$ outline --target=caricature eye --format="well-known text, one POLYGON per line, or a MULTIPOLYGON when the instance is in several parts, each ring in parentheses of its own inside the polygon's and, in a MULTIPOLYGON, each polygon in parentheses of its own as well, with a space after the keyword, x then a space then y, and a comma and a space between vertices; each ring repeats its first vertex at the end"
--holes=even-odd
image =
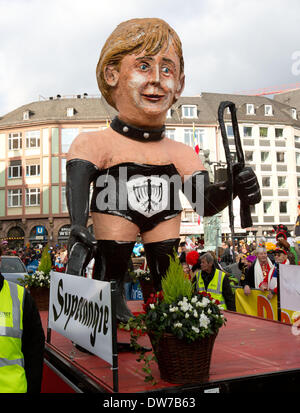
POLYGON ((142 71, 144 71, 148 69, 148 65, 145 63, 141 63, 143 64, 139 64, 141 65, 139 66, 142 71))
POLYGON ((166 74, 170 74, 170 69, 167 67, 163 67, 162 70, 162 72, 166 74))

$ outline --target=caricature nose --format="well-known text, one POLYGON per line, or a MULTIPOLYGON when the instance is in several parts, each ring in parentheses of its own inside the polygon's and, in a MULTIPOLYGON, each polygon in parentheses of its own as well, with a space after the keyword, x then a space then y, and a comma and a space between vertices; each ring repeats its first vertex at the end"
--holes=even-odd
POLYGON ((150 75, 150 83, 155 84, 160 82, 160 69, 159 65, 154 65, 152 68, 150 75))

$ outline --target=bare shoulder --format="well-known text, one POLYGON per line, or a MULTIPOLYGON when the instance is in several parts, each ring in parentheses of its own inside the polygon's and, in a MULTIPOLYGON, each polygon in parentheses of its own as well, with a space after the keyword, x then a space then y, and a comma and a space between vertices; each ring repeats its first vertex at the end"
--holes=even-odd
POLYGON ((80 133, 73 141, 68 152, 67 157, 67 161, 75 158, 87 160, 97 165, 99 164, 99 150, 103 157, 104 156, 106 144, 109 138, 109 133, 108 129, 104 129, 104 130, 84 132, 80 133))
POLYGON ((175 165, 180 172, 181 175, 186 175, 191 174, 197 171, 205 169, 199 156, 192 147, 180 142, 174 141, 169 139, 167 145, 171 154, 172 154, 172 158, 175 162, 175 165))

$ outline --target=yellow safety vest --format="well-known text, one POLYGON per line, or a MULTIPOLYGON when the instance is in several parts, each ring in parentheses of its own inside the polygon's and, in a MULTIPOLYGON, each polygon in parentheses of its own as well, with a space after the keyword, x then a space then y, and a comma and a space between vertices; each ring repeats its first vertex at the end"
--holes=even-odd
POLYGON ((24 288, 14 283, 4 280, 3 286, 0 292, 0 393, 27 393, 27 383, 24 366, 24 356, 21 349, 22 345, 23 321, 24 288))
MULTIPOLYGON (((210 282, 206 291, 215 299, 218 300, 224 309, 227 309, 224 298, 222 292, 223 282, 225 275, 226 277, 225 273, 217 269, 216 268, 214 276, 210 282)), ((196 273, 197 290, 200 291, 205 291, 205 285, 201 275, 202 271, 200 271, 196 273)))

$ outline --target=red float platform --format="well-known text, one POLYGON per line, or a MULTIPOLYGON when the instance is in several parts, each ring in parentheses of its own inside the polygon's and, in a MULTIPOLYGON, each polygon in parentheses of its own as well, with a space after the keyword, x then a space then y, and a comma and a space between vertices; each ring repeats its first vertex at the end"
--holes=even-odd
MULTIPOLYGON (((153 363, 153 374, 158 383, 154 385, 144 382, 144 375, 141 370, 141 364, 136 361, 137 355, 130 352, 119 352, 119 368, 118 372, 120 393, 170 392, 175 393, 188 391, 229 393, 239 391, 250 391, 283 390, 294 391, 299 388, 300 376, 300 336, 294 335, 290 325, 251 316, 225 311, 227 322, 226 326, 221 328, 216 340, 212 356, 209 380, 203 384, 192 384, 183 386, 170 384, 161 380, 157 364, 153 363)), ((95 393, 100 392, 113 393, 113 377, 111 367, 108 363, 95 356, 77 350, 69 340, 52 330, 50 343, 46 343, 45 365, 42 389, 42 393, 63 393, 72 392, 95 393)), ((130 342, 129 333, 118 329, 118 342, 130 342)), ((139 312, 142 306, 142 301, 130 301, 129 306, 133 312, 139 312)), ((47 327, 47 312, 40 312, 45 331, 47 327)), ((139 342, 147 347, 151 347, 148 337, 144 335, 139 342)))

